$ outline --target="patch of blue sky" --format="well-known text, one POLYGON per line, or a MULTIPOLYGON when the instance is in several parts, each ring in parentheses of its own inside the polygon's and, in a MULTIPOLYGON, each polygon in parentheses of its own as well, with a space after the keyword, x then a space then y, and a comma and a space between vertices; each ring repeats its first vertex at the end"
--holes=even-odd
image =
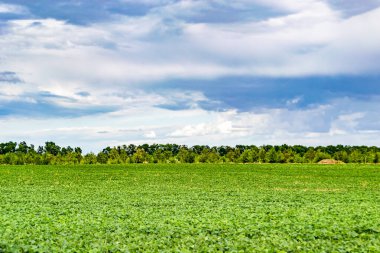
POLYGON ((11 13, 0 13, 0 27, 2 26, 1 22, 3 22, 11 20, 15 20, 22 19, 30 17, 30 15, 28 14, 11 13))
MULTIPOLYGON (((113 14, 118 14, 132 16, 142 16, 148 13, 152 6, 142 3, 137 2, 139 1, 128 3, 130 2, 125 3, 121 1, 113 0, 61 0, 52 1, 48 0, 31 1, 25 0, 4 0, 3 3, 10 4, 16 4, 24 6, 29 9, 30 13, 31 13, 29 17, 38 18, 52 18, 60 20, 64 20, 71 23, 83 25, 86 24, 90 24, 94 22, 100 22, 109 20, 113 14)), ((6 14, 3 19, 17 17, 16 14, 6 14)))
MULTIPOLYGON (((144 16, 151 12, 155 13, 160 8, 165 4, 161 2, 128 1, 104 0, 58 0, 54 1, 46 0, 33 1, 21 0, 3 0, 2 2, 8 4, 15 4, 25 6, 30 12, 29 17, 38 18, 52 18, 66 21, 71 23, 83 25, 98 22, 103 22, 112 19, 114 15, 137 16, 144 16)), ((272 10, 256 4, 250 4, 248 8, 238 8, 229 5, 211 1, 207 3, 207 7, 198 9, 192 12, 176 13, 172 14, 177 18, 192 23, 216 23, 235 22, 250 19, 258 20, 282 14, 277 10, 272 10)), ((19 18, 22 15, 9 13, 3 14, 2 20, 19 18)), ((159 12, 159 15, 166 16, 168 13, 159 12)), ((172 4, 180 1, 171 1, 172 4)), ((24 13, 22 17, 26 17, 24 13)))
MULTIPOLYGON (((25 0, 2 0, 0 3, 24 6, 31 12, 29 14, 23 13, 0 13, 0 20, 6 20, 29 17, 40 18, 52 18, 67 21, 76 24, 90 24, 94 22, 106 21, 112 18, 113 15, 140 16, 144 16, 166 5, 178 3, 178 0, 168 1, 133 1, 111 0, 58 0, 54 1, 46 0, 33 1, 25 0)), ((174 15, 188 22, 198 22, 213 23, 234 22, 248 20, 260 20, 285 14, 283 10, 268 7, 254 1, 240 5, 236 4, 227 4, 222 1, 208 1, 204 8, 200 8, 190 12, 176 13, 174 15)), ((359 14, 380 6, 379 0, 365 0, 361 1, 351 0, 328 0, 329 4, 346 15, 350 16, 359 14)))
POLYGON ((267 8, 261 5, 255 4, 251 4, 248 6, 245 5, 244 8, 219 3, 210 1, 209 3, 201 8, 195 9, 194 11, 190 11, 181 13, 173 13, 174 17, 185 21, 189 23, 229 23, 249 21, 257 21, 266 19, 270 17, 274 17, 279 16, 285 14, 285 12, 277 10, 267 8))
POLYGON ((4 101, 0 101, 0 117, 10 116, 12 117, 16 116, 36 118, 54 118, 58 117, 67 118, 73 118, 92 115, 101 114, 117 111, 117 108, 110 106, 102 105, 104 106, 91 106, 75 105, 75 101, 74 99, 56 95, 47 92, 43 92, 38 94, 33 95, 33 94, 26 95, 29 99, 22 100, 4 101), (71 106, 66 106, 58 104, 56 100, 63 101, 74 104, 71 106))
POLYGON ((380 76, 318 76, 291 78, 270 78, 248 77, 230 77, 211 80, 174 80, 160 84, 160 89, 171 89, 180 87, 186 90, 192 90, 201 92, 212 101, 219 101, 220 103, 210 103, 205 106, 209 109, 216 110, 236 109, 240 111, 249 111, 254 109, 267 108, 278 108, 301 109, 326 104, 335 99, 345 98, 360 99, 366 100, 370 97, 380 96, 380 76))
POLYGON ((376 0, 360 0, 362 1, 354 0, 329 0, 329 2, 332 6, 333 7, 339 10, 344 14, 347 16, 351 16, 366 12, 371 10, 380 6, 380 1, 376 0))

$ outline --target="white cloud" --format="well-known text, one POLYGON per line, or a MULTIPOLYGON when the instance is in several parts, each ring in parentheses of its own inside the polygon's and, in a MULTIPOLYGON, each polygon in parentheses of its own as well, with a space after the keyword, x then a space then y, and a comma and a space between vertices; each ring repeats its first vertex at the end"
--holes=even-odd
POLYGON ((225 122, 215 122, 211 124, 201 123, 202 124, 192 125, 188 125, 184 127, 181 129, 177 130, 167 136, 172 137, 185 137, 202 136, 220 134, 226 134, 230 133, 234 130, 232 126, 232 122, 228 121, 223 121, 225 122))
POLYGON ((289 106, 296 105, 300 102, 302 101, 302 97, 298 96, 294 98, 287 101, 286 100, 286 105, 289 106))
MULTIPOLYGON (((0 128, 7 130, 2 132, 0 142, 11 140, 18 141, 25 140, 30 143, 41 145, 44 141, 53 140, 60 145, 83 146, 85 151, 98 151, 107 146, 135 143, 173 143, 193 145, 197 144, 220 145, 253 144, 257 145, 268 144, 283 144, 325 145, 334 144, 363 145, 377 145, 380 122, 380 116, 378 111, 380 99, 376 98, 372 101, 363 101, 344 98, 335 100, 329 105, 323 105, 318 107, 293 110, 283 109, 269 109, 257 111, 243 112, 232 110, 224 112, 208 111, 197 108, 178 111, 172 111, 138 103, 135 107, 128 107, 119 112, 72 118, 45 118, 33 119, 22 117, 14 117, 0 118, 0 128)), ((141 101, 145 98, 141 97, 141 101)))
MULTIPOLYGON (((0 118, 0 129, 7 129, 2 135, 3 140, 24 138, 33 142, 41 143, 46 139, 53 139, 68 145, 86 145, 95 149, 100 148, 104 145, 115 145, 152 139, 156 142, 212 143, 216 144, 231 143, 326 143, 350 140, 354 143, 370 144, 379 140, 374 137, 380 127, 379 116, 376 111, 379 105, 376 101, 354 101, 344 98, 319 107, 295 110, 277 109, 248 112, 229 111, 225 112, 209 112, 198 107, 200 102, 212 102, 201 92, 183 92, 180 86, 164 94, 154 91, 158 83, 178 79, 211 79, 227 76, 269 76, 273 77, 315 75, 366 75, 379 72, 380 60, 380 8, 347 19, 325 1, 312 0, 300 1, 290 0, 278 1, 272 0, 206 1, 157 1, 145 0, 144 4, 153 5, 162 4, 143 17, 119 17, 107 22, 84 26, 79 26, 55 19, 37 19, 5 21, 0 39, 0 71, 16 72, 23 82, 16 84, 1 82, 0 101, 24 101, 33 102, 41 92, 58 95, 54 97, 46 96, 44 101, 70 109, 108 106, 116 108, 115 112, 99 115, 65 119, 0 118), (212 3, 244 9, 259 4, 269 8, 284 11, 284 15, 257 21, 250 19, 227 23, 203 23, 187 22, 181 17, 195 15, 198 11, 210 9, 212 3), (156 107, 160 106, 183 105, 180 111, 171 111, 156 107), (89 93, 86 97, 78 94, 83 91, 89 93), (364 136, 361 143, 359 136, 364 136)), ((0 13, 21 13, 26 10, 19 6, 0 4, 0 13)), ((286 102, 289 106, 298 104, 303 97, 296 97, 286 102)))
POLYGON ((150 139, 155 139, 157 136, 155 132, 156 131, 149 131, 145 133, 144 132, 144 137, 150 139))
POLYGON ((376 126, 366 124, 374 119, 378 119, 380 116, 375 107, 380 105, 379 102, 369 101, 363 102, 363 101, 347 99, 337 99, 329 105, 324 105, 314 108, 293 110, 283 109, 268 109, 257 112, 240 112, 234 111, 210 113, 209 121, 203 123, 186 125, 181 128, 175 130, 167 136, 171 137, 175 137, 183 140, 187 138, 200 141, 205 138, 216 143, 252 143, 259 145, 266 143, 277 144, 282 143, 320 145, 338 144, 339 142, 345 144, 362 144, 364 143, 374 145, 377 139, 371 140, 368 136, 374 136, 379 128, 376 126), (363 141, 360 142, 359 136, 363 134, 363 141), (351 135, 356 136, 354 139, 349 138, 351 135), (357 110, 364 110, 365 112, 357 110))
MULTIPOLYGON (((177 78, 213 78, 238 75, 269 76, 288 76, 350 74, 365 74, 378 72, 380 49, 380 29, 378 25, 380 9, 347 19, 342 18, 339 12, 333 11, 326 2, 316 1, 301 2, 296 1, 276 2, 267 2, 272 5, 284 5, 293 10, 291 14, 257 22, 247 21, 225 24, 195 24, 178 21, 171 23, 165 22, 165 16, 150 15, 136 18, 121 18, 116 22, 95 24, 89 27, 77 26, 51 19, 10 21, 0 39, 0 52, 4 60, 0 62, 0 68, 16 72, 27 82, 35 88, 63 95, 85 88, 107 89, 111 87, 127 87, 177 78)), ((180 6, 192 4, 204 5, 199 1, 178 2, 180 6)), ((239 4, 249 4, 242 0, 239 4)))

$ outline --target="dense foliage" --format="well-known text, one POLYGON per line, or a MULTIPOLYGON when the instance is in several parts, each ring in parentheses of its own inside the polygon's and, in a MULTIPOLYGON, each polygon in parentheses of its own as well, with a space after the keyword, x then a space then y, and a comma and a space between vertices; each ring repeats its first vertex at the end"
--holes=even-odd
POLYGON ((380 147, 354 146, 345 146, 341 145, 333 146, 329 146, 309 147, 298 145, 291 146, 287 145, 276 146, 266 145, 258 147, 253 145, 236 145, 235 147, 223 146, 213 147, 197 145, 190 147, 184 145, 170 144, 161 144, 125 145, 111 148, 107 147, 97 154, 92 153, 82 154, 82 149, 78 147, 74 148, 70 147, 61 147, 53 142, 46 142, 44 146, 35 147, 24 142, 9 142, 5 143, 0 143, 0 164, 19 165, 31 164, 42 165, 88 164, 116 164, 139 163, 316 163, 324 159, 333 159, 347 163, 380 163, 380 147))
POLYGON ((339 165, 335 166, 250 164, 180 164, 174 165, 156 164, 136 165, 48 166, 0 166, 0 252, 220 252, 224 251, 235 252, 380 252, 380 172, 377 165, 339 165))

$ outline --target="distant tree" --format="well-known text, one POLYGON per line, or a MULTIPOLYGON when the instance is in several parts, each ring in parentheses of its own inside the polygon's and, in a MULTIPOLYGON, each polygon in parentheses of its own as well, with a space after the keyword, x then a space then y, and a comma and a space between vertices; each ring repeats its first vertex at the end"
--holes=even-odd
POLYGON ((331 159, 331 158, 330 154, 324 152, 320 150, 316 150, 318 151, 316 152, 313 160, 314 163, 317 163, 325 159, 331 159))
POLYGON ((13 164, 17 165, 32 164, 49 164, 53 165, 58 164, 93 164, 97 163, 104 164, 110 163, 123 164, 132 162, 141 163, 147 162, 152 163, 191 163, 195 162, 208 163, 235 162, 244 163, 260 162, 279 163, 305 163, 318 162, 321 160, 331 158, 345 162, 358 163, 380 163, 380 148, 373 146, 342 146, 344 145, 330 146, 308 147, 297 145, 293 146, 289 146, 285 144, 279 146, 265 145, 259 148, 253 145, 237 145, 234 147, 225 146, 213 147, 202 145, 196 145, 188 148, 186 145, 168 144, 145 144, 138 146, 132 144, 119 146, 113 148, 107 147, 96 155, 92 153, 83 156, 81 148, 77 147, 73 149, 70 146, 61 148, 53 142, 46 142, 44 146, 39 146, 36 151, 33 144, 29 146, 25 141, 18 143, 14 142, 0 143, 0 164, 13 164))
POLYGON ((108 160, 108 156, 105 152, 101 151, 103 152, 99 152, 97 155, 97 162, 101 164, 107 164, 108 160))
POLYGON ((226 157, 230 162, 234 162, 238 161, 238 160, 240 156, 241 155, 240 150, 239 148, 234 148, 236 149, 229 150, 226 155, 226 157))
POLYGON ((172 152, 163 148, 161 149, 157 149, 153 154, 152 158, 154 163, 169 163, 170 157, 172 157, 172 152))
POLYGON ((147 153, 149 154, 150 148, 149 144, 143 144, 139 146, 138 145, 138 149, 142 149, 143 150, 147 153))
POLYGON ((121 163, 128 163, 129 161, 129 157, 127 153, 124 149, 121 149, 119 154, 119 158, 121 161, 121 163))
POLYGON ((380 152, 376 152, 374 155, 373 163, 377 164, 378 163, 380 162, 380 152))
POLYGON ((284 154, 281 150, 278 150, 277 153, 277 158, 276 162, 279 163, 283 163, 287 162, 287 160, 284 154))
POLYGON ((314 148, 310 148, 305 152, 304 157, 304 161, 310 163, 314 162, 316 154, 316 150, 315 152, 314 148))
POLYGON ((219 155, 215 149, 204 149, 198 157, 197 155, 197 158, 198 162, 203 163, 216 163, 220 160, 220 156, 219 155))
POLYGON ((31 165, 33 164, 37 164, 37 158, 38 156, 35 151, 33 152, 28 152, 25 156, 25 164, 31 165))
POLYGON ((83 163, 86 164, 97 164, 98 160, 97 162, 97 156, 93 153, 89 153, 85 155, 83 159, 83 163))
POLYGON ((230 149, 231 151, 231 147, 225 146, 221 146, 217 148, 217 151, 220 156, 225 156, 230 149))
POLYGON ((75 147, 74 152, 75 160, 76 158, 76 163, 81 163, 82 158, 83 160, 82 153, 82 149, 79 147, 75 147))
POLYGON ((352 151, 349 155, 349 162, 352 163, 361 163, 362 161, 362 157, 361 157, 362 155, 360 151, 356 149, 352 151))
POLYGON ((29 147, 25 141, 24 141, 22 142, 21 142, 18 144, 17 151, 18 152, 25 154, 27 154, 28 153, 30 148, 29 147))
POLYGON ((266 154, 265 161, 269 163, 276 163, 278 159, 278 155, 275 149, 272 147, 266 154))
POLYGON ((56 160, 54 155, 50 153, 44 153, 41 157, 41 164, 44 165, 53 165, 55 164, 55 160, 56 160))
POLYGON ((305 161, 303 157, 299 154, 297 154, 299 153, 295 154, 293 163, 294 162, 295 163, 304 163, 305 161))
POLYGON ((3 160, 4 164, 11 165, 17 165, 18 161, 18 158, 16 154, 14 153, 9 152, 7 153, 3 156, 3 160))
POLYGON ((239 158, 239 162, 246 163, 253 163, 258 161, 258 154, 256 150, 252 149, 245 149, 243 153, 241 154, 239 158))
POLYGON ((37 150, 37 153, 41 155, 42 154, 44 153, 44 147, 43 146, 39 146, 37 150))
POLYGON ((220 158, 219 154, 217 153, 215 149, 213 149, 209 151, 207 155, 207 162, 210 163, 215 163, 219 162, 220 158))
POLYGON ((121 161, 118 149, 114 147, 115 148, 112 148, 108 155, 108 163, 115 164, 119 164, 123 162, 121 161))
POLYGON ((200 155, 197 156, 198 162, 202 163, 206 163, 208 160, 208 156, 209 150, 205 149, 203 149, 200 155))
POLYGON ((53 142, 46 142, 45 144, 44 151, 49 154, 51 154, 55 156, 59 154, 61 150, 61 148, 53 142))
POLYGON ((15 153, 16 151, 17 143, 15 142, 9 142, 5 143, 1 143, 0 146, 0 154, 15 153))
POLYGON ((194 163, 195 159, 195 154, 191 151, 184 147, 181 147, 179 151, 177 156, 179 161, 182 163, 194 163))
POLYGON ((304 146, 298 145, 294 145, 296 146, 292 146, 291 148, 297 155, 298 153, 300 157, 303 157, 306 152, 307 152, 308 148, 304 146))
POLYGON ((264 147, 262 147, 259 149, 258 156, 258 161, 261 163, 265 163, 266 161, 266 151, 264 147))
POLYGON ((136 152, 137 148, 137 146, 133 144, 131 144, 126 147, 126 151, 129 156, 131 156, 136 152))
POLYGON ((337 151, 333 156, 334 159, 340 161, 347 163, 349 162, 349 157, 346 151, 342 150, 344 151, 337 151))
POLYGON ((203 150, 207 149, 208 150, 211 148, 208 146, 204 146, 196 145, 194 146, 190 149, 198 155, 200 155, 203 151, 203 150))
POLYGON ((295 162, 295 158, 296 154, 293 150, 292 148, 288 147, 288 148, 284 150, 281 152, 283 156, 283 162, 289 163, 293 163, 295 162))
POLYGON ((136 163, 143 163, 148 161, 148 156, 147 152, 143 149, 139 149, 141 148, 137 149, 135 154, 132 157, 132 161, 136 163))

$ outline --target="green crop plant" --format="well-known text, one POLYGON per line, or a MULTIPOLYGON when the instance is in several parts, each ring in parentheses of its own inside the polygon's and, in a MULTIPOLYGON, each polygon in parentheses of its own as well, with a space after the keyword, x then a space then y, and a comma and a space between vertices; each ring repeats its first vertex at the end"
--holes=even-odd
POLYGON ((48 166, 0 166, 0 252, 218 252, 222 251, 231 252, 380 252, 380 167, 373 165, 292 165, 193 164, 134 164, 130 165, 48 166))

